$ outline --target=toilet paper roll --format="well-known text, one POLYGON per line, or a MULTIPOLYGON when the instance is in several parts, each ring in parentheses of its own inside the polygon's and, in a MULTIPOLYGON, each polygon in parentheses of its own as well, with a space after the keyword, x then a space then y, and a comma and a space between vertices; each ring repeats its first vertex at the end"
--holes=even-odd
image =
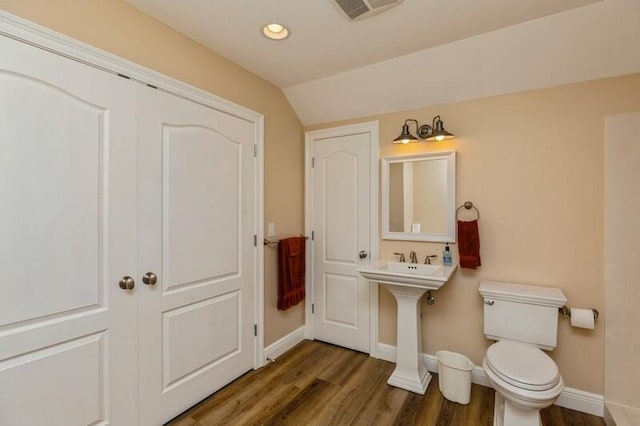
POLYGON ((571 326, 576 327, 588 329, 594 329, 594 322, 595 324, 593 309, 574 308, 570 308, 571 316, 571 326))

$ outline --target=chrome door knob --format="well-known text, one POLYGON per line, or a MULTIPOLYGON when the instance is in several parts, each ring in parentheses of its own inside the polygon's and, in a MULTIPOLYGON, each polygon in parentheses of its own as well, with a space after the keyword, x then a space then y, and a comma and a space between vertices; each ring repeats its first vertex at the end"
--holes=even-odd
POLYGON ((135 284, 135 282, 133 278, 129 276, 124 276, 119 282, 119 287, 124 290, 130 290, 134 288, 135 284))
POLYGON ((359 258, 361 259, 365 259, 368 255, 367 251, 363 250, 362 249, 359 253, 359 258))
POLYGON ((147 272, 143 277, 143 283, 147 285, 155 285, 157 281, 157 275, 152 272, 147 272))

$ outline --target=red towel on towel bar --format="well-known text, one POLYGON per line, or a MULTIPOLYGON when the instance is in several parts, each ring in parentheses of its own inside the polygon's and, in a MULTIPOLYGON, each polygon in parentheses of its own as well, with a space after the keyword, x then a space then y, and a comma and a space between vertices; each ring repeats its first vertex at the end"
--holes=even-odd
POLYGON ((305 297, 305 253, 306 237, 293 237, 279 240, 278 249, 278 300, 277 305, 279 310, 286 310, 302 301, 305 297))
POLYGON ((478 228, 478 220, 472 221, 458 221, 458 238, 459 260, 461 268, 475 269, 479 266, 481 266, 480 249, 480 244, 478 228))

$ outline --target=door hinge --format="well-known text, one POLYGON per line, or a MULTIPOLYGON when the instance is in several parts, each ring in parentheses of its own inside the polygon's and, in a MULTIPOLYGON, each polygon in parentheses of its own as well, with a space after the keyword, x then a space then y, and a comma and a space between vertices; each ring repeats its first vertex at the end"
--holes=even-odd
POLYGON ((257 337, 257 324, 254 324, 254 337, 257 337))
POLYGON ((312 314, 316 313, 315 312, 315 304, 312 303, 312 314))
POLYGON ((257 234, 254 234, 254 247, 257 247, 257 234))
POLYGON ((119 73, 116 75, 122 78, 129 79, 130 79, 130 77, 126 75, 119 73))
POLYGON ((311 162, 311 167, 314 168, 315 166, 315 157, 312 157, 311 162))
POLYGON ((314 241, 314 231, 312 231, 311 236, 312 241, 314 241))
POLYGON ((257 157, 257 145, 255 144, 254 143, 253 150, 254 157, 257 157))

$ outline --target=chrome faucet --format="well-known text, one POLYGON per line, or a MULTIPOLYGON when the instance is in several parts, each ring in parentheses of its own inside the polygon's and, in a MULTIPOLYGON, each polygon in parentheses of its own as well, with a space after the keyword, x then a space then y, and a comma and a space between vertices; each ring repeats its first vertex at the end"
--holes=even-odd
POLYGON ((402 263, 406 262, 405 256, 404 253, 395 252, 392 254, 400 256, 399 261, 400 262, 404 262, 402 263))
POLYGON ((431 260, 437 258, 437 255, 428 255, 425 257, 424 264, 431 264, 431 260))
POLYGON ((410 253, 410 262, 413 263, 418 263, 417 256, 415 252, 415 251, 412 250, 410 253))

